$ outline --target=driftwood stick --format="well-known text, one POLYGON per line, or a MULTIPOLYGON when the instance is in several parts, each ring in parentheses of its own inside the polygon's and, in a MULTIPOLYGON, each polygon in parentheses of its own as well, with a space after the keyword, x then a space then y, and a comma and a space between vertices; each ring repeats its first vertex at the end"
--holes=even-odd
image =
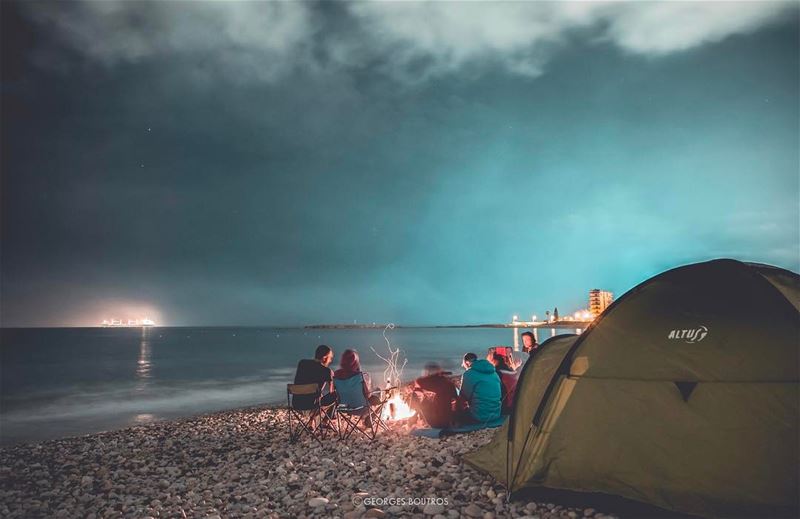
POLYGON ((370 346, 370 349, 374 352, 377 357, 386 363, 386 367, 384 371, 384 379, 388 386, 400 386, 402 379, 402 372, 407 363, 407 358, 403 357, 402 364, 398 367, 401 352, 400 348, 393 348, 386 332, 395 328, 395 324, 391 323, 384 328, 383 335, 388 353, 386 356, 380 354, 374 347, 370 346))

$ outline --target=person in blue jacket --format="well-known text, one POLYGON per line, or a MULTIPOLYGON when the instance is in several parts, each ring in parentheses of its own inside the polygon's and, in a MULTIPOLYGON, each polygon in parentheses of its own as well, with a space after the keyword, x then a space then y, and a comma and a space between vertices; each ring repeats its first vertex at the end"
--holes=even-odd
POLYGON ((501 383, 494 366, 488 361, 484 359, 475 359, 468 370, 462 375, 460 397, 461 401, 466 407, 457 413, 457 421, 461 423, 479 423, 488 422, 498 419, 501 414, 501 383))

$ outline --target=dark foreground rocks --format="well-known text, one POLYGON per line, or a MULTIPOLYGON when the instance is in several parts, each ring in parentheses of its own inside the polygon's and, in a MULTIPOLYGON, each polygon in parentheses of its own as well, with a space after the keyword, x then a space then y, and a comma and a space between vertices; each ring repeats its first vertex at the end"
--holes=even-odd
POLYGON ((553 503, 507 502, 503 487, 460 461, 461 455, 489 441, 495 431, 484 431, 437 440, 414 438, 399 426, 372 442, 355 437, 346 442, 328 440, 323 447, 308 437, 295 444, 288 443, 285 411, 271 408, 249 408, 184 420, 157 423, 111 432, 0 449, 0 517, 178 517, 401 517, 472 518, 515 517, 561 518, 608 517, 589 509, 565 508, 553 503))

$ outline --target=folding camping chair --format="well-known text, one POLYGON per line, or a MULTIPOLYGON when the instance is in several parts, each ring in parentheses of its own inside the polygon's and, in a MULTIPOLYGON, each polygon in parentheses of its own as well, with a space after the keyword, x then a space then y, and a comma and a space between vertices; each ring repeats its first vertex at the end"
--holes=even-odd
POLYGON ((304 431, 321 443, 325 438, 329 430, 335 430, 338 434, 338 429, 333 425, 339 423, 336 419, 336 402, 325 405, 322 404, 322 389, 324 384, 313 383, 309 384, 287 384, 287 402, 289 433, 289 441, 294 444, 300 437, 304 431), (309 405, 298 405, 293 398, 297 396, 313 396, 313 403, 309 405), (296 421, 296 426, 292 423, 296 421))
POLYGON ((336 414, 339 427, 340 439, 347 440, 356 430, 372 442, 380 429, 389 430, 382 418, 382 411, 388 399, 382 390, 371 391, 370 396, 377 395, 381 401, 373 406, 365 395, 363 389, 365 382, 363 372, 345 379, 334 379, 339 401, 336 414))

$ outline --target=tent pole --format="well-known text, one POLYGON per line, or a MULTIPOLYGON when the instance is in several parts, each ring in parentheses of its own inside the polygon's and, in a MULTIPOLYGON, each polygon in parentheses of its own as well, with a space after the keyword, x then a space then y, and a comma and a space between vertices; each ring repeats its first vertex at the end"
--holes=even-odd
MULTIPOLYGON (((508 484, 508 495, 510 496, 511 490, 512 492, 513 485, 516 479, 520 465, 520 463, 518 463, 515 468, 513 476, 508 484)), ((520 453, 520 457, 524 453, 531 435, 533 428, 532 422, 526 435, 525 442, 523 443, 523 447, 520 453)))
POLYGON ((513 450, 513 440, 507 438, 507 454, 506 485, 507 490, 506 495, 506 503, 510 502, 511 487, 510 483, 511 471, 511 453, 513 450))

